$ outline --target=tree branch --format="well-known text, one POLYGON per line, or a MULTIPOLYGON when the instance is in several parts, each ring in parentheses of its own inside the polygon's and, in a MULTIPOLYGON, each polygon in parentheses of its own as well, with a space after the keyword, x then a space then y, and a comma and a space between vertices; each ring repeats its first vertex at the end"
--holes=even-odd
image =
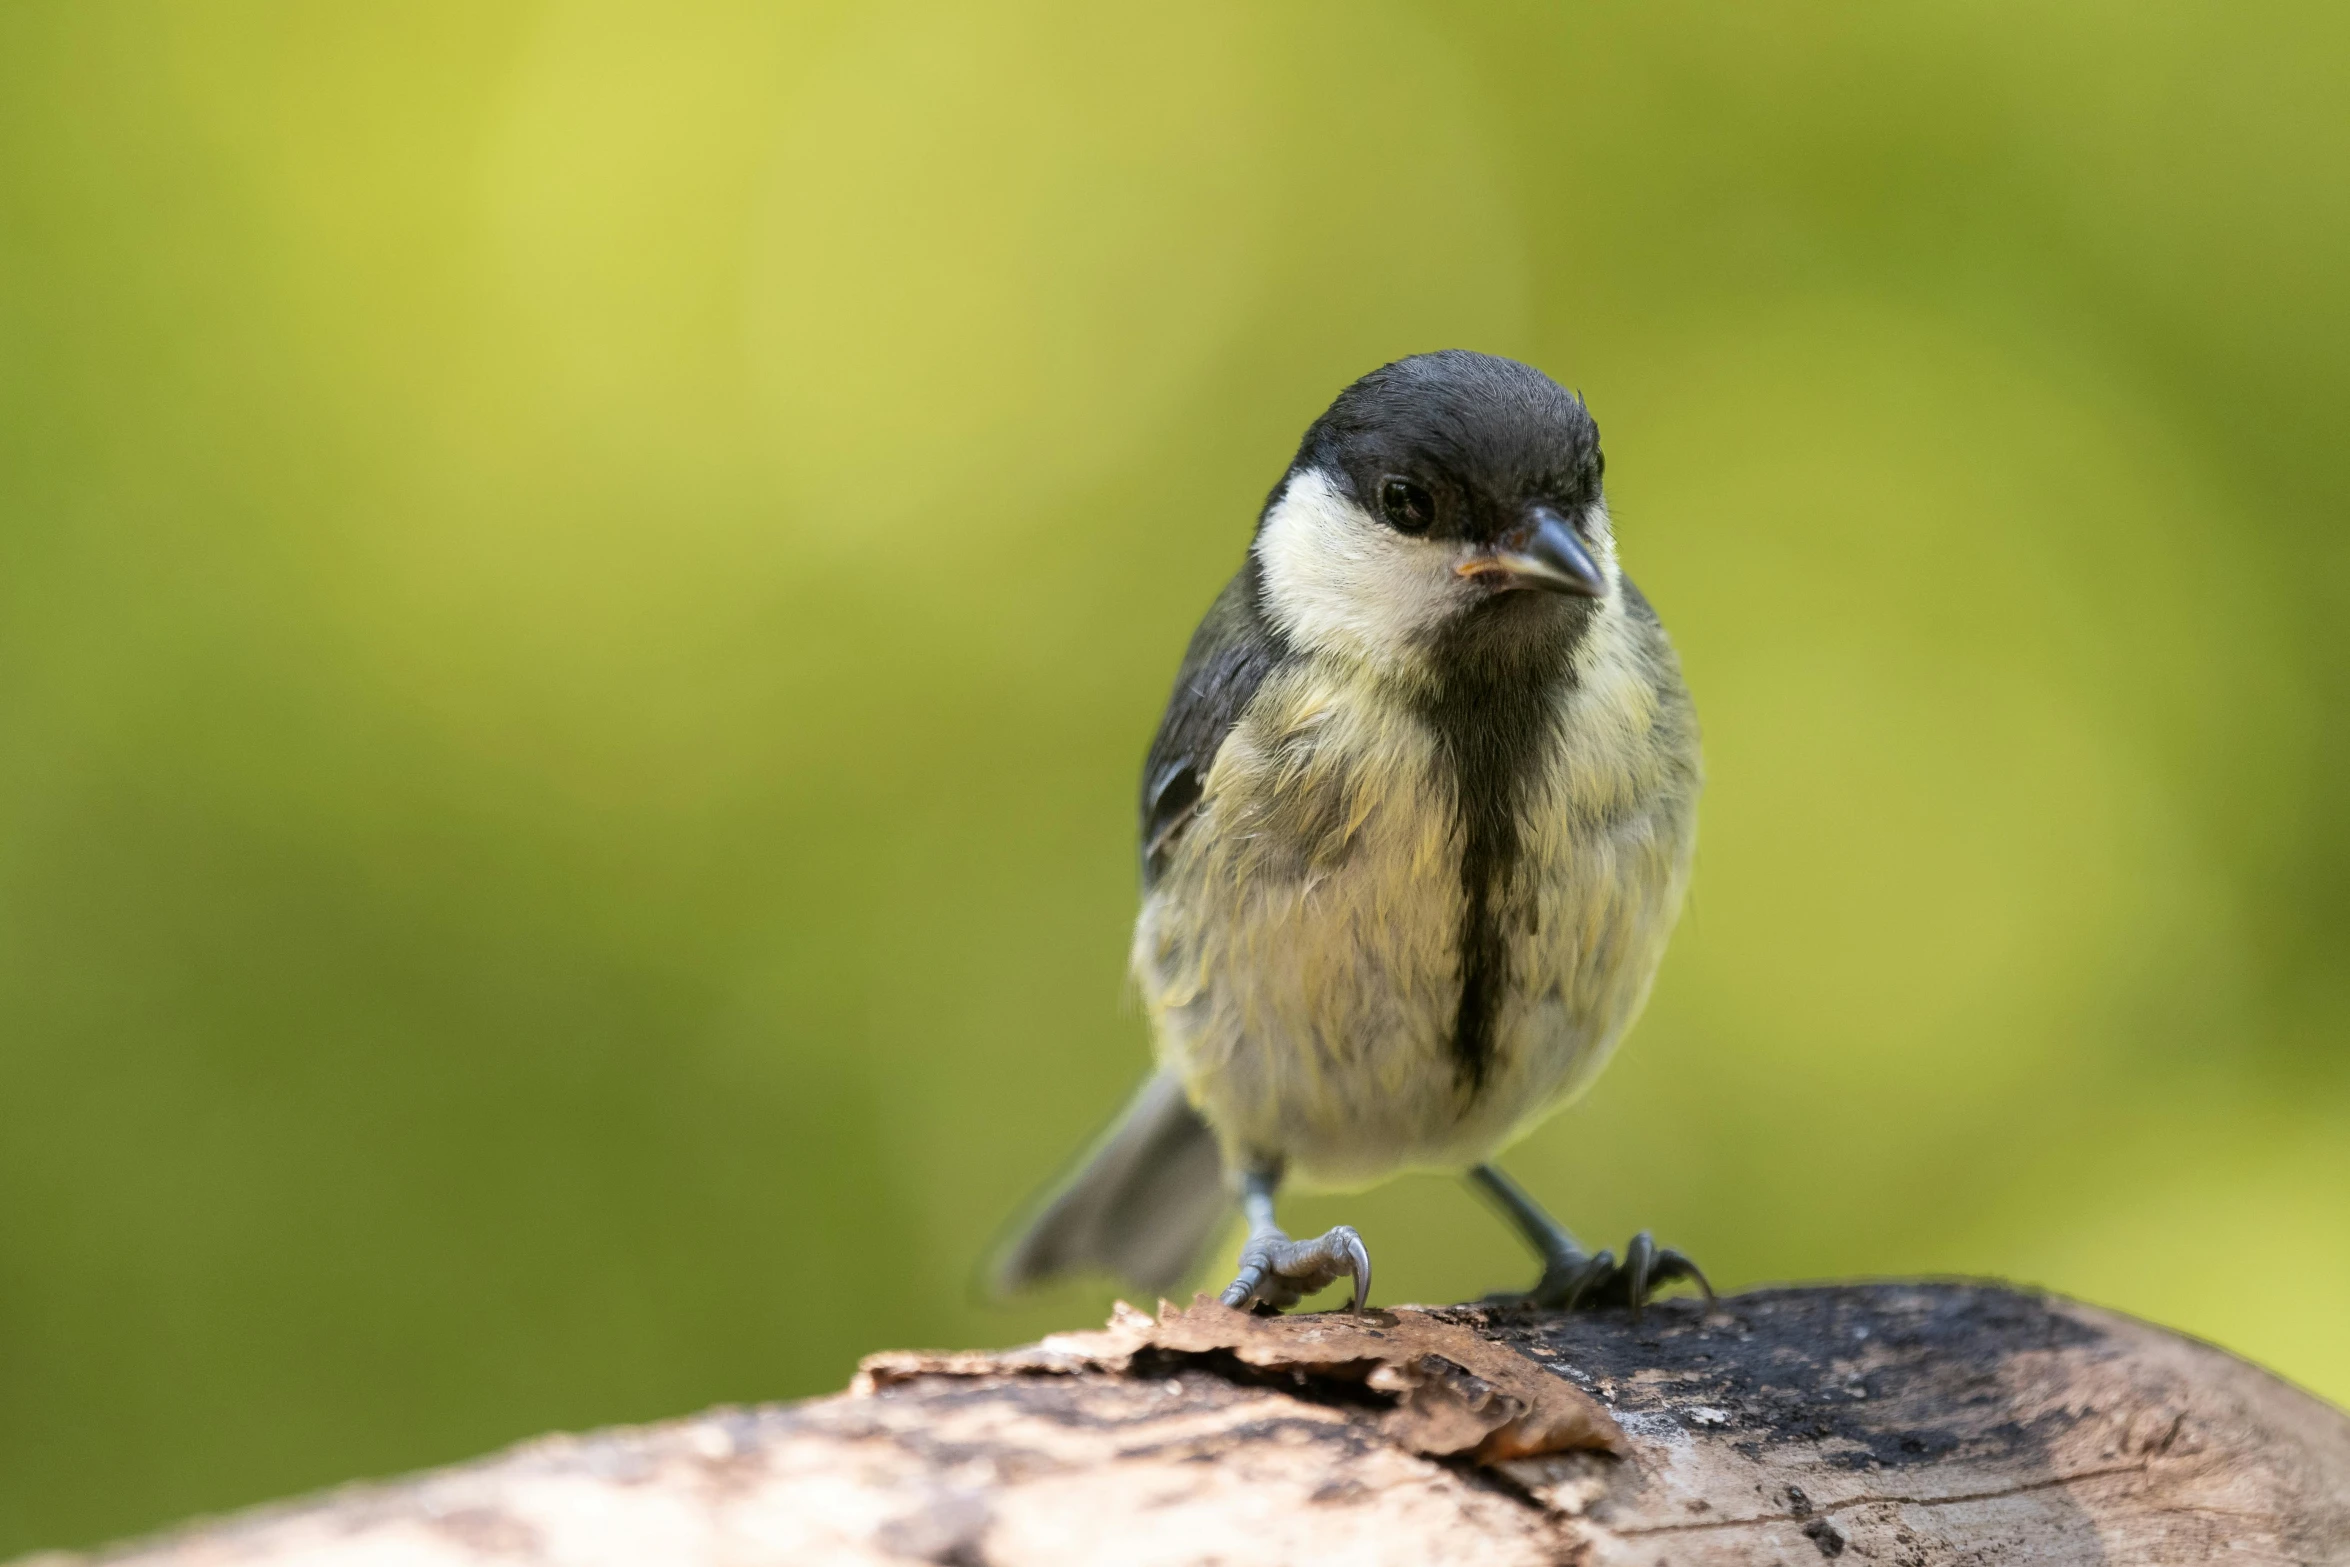
POLYGON ((543 1439, 472 1464, 211 1522, 95 1558, 145 1567, 485 1567, 489 1564, 939 1563, 950 1567, 1275 1562, 1438 1564, 1793 1564, 1842 1556, 1891 1563, 2350 1563, 2350 1417, 2222 1351, 2098 1309, 1979 1284, 1914 1283, 1784 1289, 1652 1306, 1645 1317, 1449 1310, 1258 1319, 1203 1302, 1155 1320, 1123 1310, 1110 1328, 998 1354, 877 1355, 848 1393, 796 1405, 722 1410, 658 1426, 543 1439))

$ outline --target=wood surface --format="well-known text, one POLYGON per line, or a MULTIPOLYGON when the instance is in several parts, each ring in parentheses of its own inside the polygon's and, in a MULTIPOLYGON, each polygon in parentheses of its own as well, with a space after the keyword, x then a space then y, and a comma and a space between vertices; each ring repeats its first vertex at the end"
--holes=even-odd
POLYGON ((876 1355, 847 1393, 788 1406, 723 1409, 655 1426, 544 1438, 470 1464, 213 1521, 85 1559, 153 1567, 466 1567, 528 1563, 681 1567, 904 1563, 965 1567, 1210 1564, 1603 1564, 1896 1563, 2350 1563, 2350 1417, 2221 1350, 2092 1307, 1983 1284, 1931 1281, 1758 1290, 1721 1301, 1666 1300, 1645 1313, 1519 1313, 1464 1307, 1265 1319, 1200 1302, 1156 1319, 1124 1309, 1106 1330, 1059 1336, 1015 1351, 876 1355))

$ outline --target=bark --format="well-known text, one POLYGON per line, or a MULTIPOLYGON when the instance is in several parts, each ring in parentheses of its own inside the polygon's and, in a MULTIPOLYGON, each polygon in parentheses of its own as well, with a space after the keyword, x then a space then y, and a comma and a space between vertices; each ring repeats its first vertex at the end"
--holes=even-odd
POLYGON ((485 1567, 489 1564, 939 1563, 950 1567, 1205 1563, 1796 1564, 1840 1557, 1887 1563, 2350 1563, 2350 1417, 2216 1348, 2073 1302, 1964 1282, 1786 1288, 1628 1313, 1511 1313, 1473 1307, 1262 1319, 1202 1302, 1156 1320, 1123 1309, 1108 1329, 1000 1353, 877 1355, 847 1393, 791 1406, 723 1409, 659 1426, 542 1439, 476 1463, 212 1522, 95 1558, 145 1567, 485 1567))

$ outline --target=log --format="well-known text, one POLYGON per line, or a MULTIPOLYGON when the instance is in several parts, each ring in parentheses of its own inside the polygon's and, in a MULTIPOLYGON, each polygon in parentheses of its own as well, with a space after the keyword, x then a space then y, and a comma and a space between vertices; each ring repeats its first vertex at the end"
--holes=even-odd
POLYGON ((1923 1282, 1788 1288, 1653 1304, 1642 1317, 1457 1308, 1259 1318, 1201 1301, 1155 1319, 1122 1307, 1110 1326, 1006 1352, 874 1356, 847 1393, 793 1405, 725 1408, 661 1425, 541 1439, 470 1464, 227 1518, 86 1558, 35 1559, 164 1567, 427 1567, 934 1563, 948 1567, 1279 1562, 1433 1564, 1798 1564, 1838 1558, 1887 1563, 2350 1563, 2350 1417, 2217 1348, 2084 1304, 1982 1283, 1923 1282))

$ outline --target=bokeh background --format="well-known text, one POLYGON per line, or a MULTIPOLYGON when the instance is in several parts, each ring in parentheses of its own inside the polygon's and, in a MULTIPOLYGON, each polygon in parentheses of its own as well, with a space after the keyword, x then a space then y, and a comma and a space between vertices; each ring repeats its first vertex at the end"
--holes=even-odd
MULTIPOLYGON (((291 4, 30 0, 0 8, 0 1551, 84 1542, 350 1477, 456 1458, 538 1431, 830 1389, 873 1347, 1004 1342, 1096 1317, 1106 1285, 993 1309, 970 1282, 1000 1224, 1129 1090, 1148 1048, 1124 985, 1135 773, 1181 649, 1305 424, 1347 379, 1400 353, 1459 344, 1525 357, 1588 393, 1603 427, 1626 557, 1679 639, 1707 727, 1711 777, 1694 903, 1642 1027, 1598 1090, 1517 1152, 1514 1169, 1596 1240, 1652 1225, 1725 1283, 1929 1270, 2013 1275, 2183 1326, 2350 1399, 2350 628, 2350 9, 2321 3, 1513 4, 291 4)), ((1527 1276, 1510 1237, 1451 1183, 1420 1178, 1292 1214, 1364 1228, 1388 1299, 1457 1298, 1527 1276)))

